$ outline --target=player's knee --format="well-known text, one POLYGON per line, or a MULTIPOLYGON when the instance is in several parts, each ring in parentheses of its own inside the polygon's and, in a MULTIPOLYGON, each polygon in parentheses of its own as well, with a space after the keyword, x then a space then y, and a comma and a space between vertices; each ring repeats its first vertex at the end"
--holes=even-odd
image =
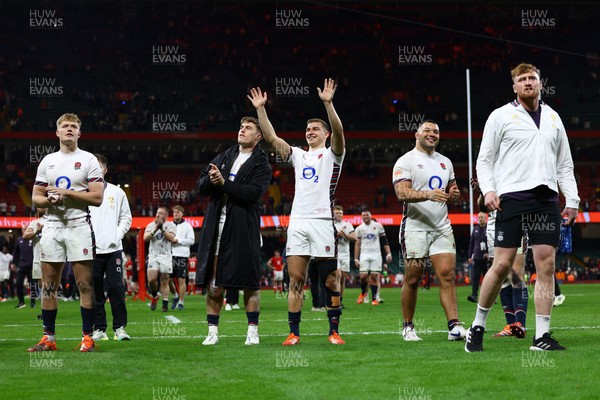
POLYGON ((492 267, 496 272, 502 276, 505 276, 510 271, 512 267, 512 263, 508 260, 500 259, 497 258, 494 262, 493 266, 492 267))
POLYGON ((324 284, 327 289, 335 291, 339 290, 339 283, 338 279, 334 276, 331 275, 324 280, 324 284))
POLYGON ((290 280, 291 285, 295 287, 299 286, 302 287, 305 283, 305 275, 295 272, 289 274, 290 280))
POLYGON ((420 281, 420 277, 414 276, 412 276, 408 278, 405 277, 405 284, 412 288, 418 288, 420 281))
POLYGON ((516 271, 513 269, 511 272, 510 277, 511 283, 513 287, 520 288, 523 283, 524 283, 516 271))
POLYGON ((93 293, 93 286, 91 282, 85 280, 81 280, 77 282, 77 286, 81 294, 84 295, 93 293))
POLYGON ((446 284, 453 284, 455 281, 456 276, 454 270, 450 270, 448 271, 442 272, 439 277, 441 283, 446 284))

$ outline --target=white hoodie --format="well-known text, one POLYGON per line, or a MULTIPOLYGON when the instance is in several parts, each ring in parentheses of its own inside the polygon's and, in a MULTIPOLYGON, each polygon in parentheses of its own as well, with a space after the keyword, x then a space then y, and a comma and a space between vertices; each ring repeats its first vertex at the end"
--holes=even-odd
POLYGON ((516 100, 493 111, 486 122, 477 162, 477 174, 482 193, 486 194, 494 190, 498 196, 507 193, 528 190, 544 184, 557 193, 559 186, 566 199, 566 207, 578 209, 579 200, 574 174, 574 168, 565 128, 558 114, 546 104, 540 102, 541 113, 539 129, 524 107, 516 100))
POLYGON ((190 246, 194 244, 195 238, 193 228, 188 222, 183 219, 179 224, 173 222, 176 226, 176 233, 177 243, 172 244, 172 255, 176 257, 183 257, 185 258, 190 256, 190 246))
POLYGON ((117 186, 106 182, 103 201, 100 207, 89 206, 96 242, 96 254, 107 254, 124 249, 122 248, 122 240, 124 236, 130 229, 132 222, 132 217, 128 201, 125 192, 117 186))

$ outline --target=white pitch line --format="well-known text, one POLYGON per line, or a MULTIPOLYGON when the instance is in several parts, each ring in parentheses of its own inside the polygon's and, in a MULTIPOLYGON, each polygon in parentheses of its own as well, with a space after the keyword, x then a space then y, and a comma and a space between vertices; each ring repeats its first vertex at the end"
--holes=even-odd
MULTIPOLYGON (((205 337, 205 335, 196 336, 186 335, 162 336, 132 336, 132 340, 149 339, 201 339, 205 337)), ((359 335, 363 336, 374 335, 396 335, 400 336, 400 330, 396 331, 375 331, 353 332, 341 332, 342 336, 348 336, 359 335)), ((553 330, 600 329, 600 326, 581 326, 579 327, 554 327, 553 330)), ((0 342, 23 341, 35 341, 37 337, 35 338, 0 338, 0 342)), ((219 334, 219 337, 224 338, 245 338, 246 334, 227 335, 219 334)), ((285 337, 285 333, 281 334, 260 334, 260 337, 285 337)), ((323 333, 303 333, 302 336, 327 336, 323 333)), ((75 340, 80 341, 82 337, 70 338, 59 338, 59 340, 66 340, 64 341, 75 340)), ((446 333, 448 330, 431 330, 430 333, 446 333)))
MULTIPOLYGON (((41 320, 39 323, 25 324, 0 324, 0 327, 38 327, 42 325, 41 320)), ((247 320, 220 320, 220 324, 224 323, 229 324, 233 324, 240 323, 247 324, 247 320)), ((207 320, 197 319, 193 321, 185 322, 185 324, 196 324, 207 325, 207 320)), ((128 322, 127 325, 153 325, 158 323, 150 321, 152 322, 128 322)), ((313 321, 325 321, 328 319, 324 317, 320 318, 302 319, 302 322, 313 321)), ((54 326, 81 326, 81 323, 65 324, 58 324, 58 323, 54 326)), ((268 319, 269 322, 288 322, 288 319, 268 319)), ((343 318, 344 321, 351 320, 361 320, 364 318, 343 318)))

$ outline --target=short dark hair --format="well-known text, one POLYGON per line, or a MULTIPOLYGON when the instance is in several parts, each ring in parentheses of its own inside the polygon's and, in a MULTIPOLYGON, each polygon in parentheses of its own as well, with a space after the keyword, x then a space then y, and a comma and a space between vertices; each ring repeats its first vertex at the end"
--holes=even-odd
POLYGON ((427 120, 423 120, 419 125, 417 131, 419 131, 425 123, 429 123, 434 124, 439 126, 439 124, 435 121, 431 119, 425 119, 427 120))
POLYGON ((108 161, 106 157, 100 154, 97 153, 93 155, 98 159, 98 161, 106 167, 108 166, 108 161))
POLYGON ((331 132, 330 128, 328 123, 321 119, 317 118, 312 118, 307 121, 307 125, 314 122, 319 123, 320 123, 327 132, 331 132))
POLYGON ((259 122, 257 118, 249 116, 244 116, 240 121, 240 125, 247 122, 253 123, 257 128, 258 132, 262 134, 262 130, 261 130, 259 122))

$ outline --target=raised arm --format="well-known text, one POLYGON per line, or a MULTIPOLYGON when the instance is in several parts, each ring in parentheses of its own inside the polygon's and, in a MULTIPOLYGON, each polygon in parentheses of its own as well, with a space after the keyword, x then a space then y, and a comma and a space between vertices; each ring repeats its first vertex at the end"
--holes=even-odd
POLYGON ((217 188, 217 187, 211 180, 210 174, 214 167, 212 166, 221 165, 224 158, 222 155, 219 155, 213 159, 210 164, 205 167, 201 172, 201 174, 196 183, 196 188, 199 194, 205 196, 212 195, 217 188))
POLYGON ((333 79, 325 79, 323 90, 317 88, 320 99, 322 100, 325 107, 332 132, 331 133, 331 149, 335 155, 340 156, 343 154, 345 147, 345 141, 342 123, 333 105, 332 101, 336 91, 337 87, 333 79))
POLYGON ((29 224, 28 228, 26 230, 23 234, 23 238, 27 240, 31 239, 41 230, 40 228, 41 224, 37 223, 36 225, 36 229, 35 230, 33 224, 29 224))
POLYGON ((172 243, 176 243, 176 226, 172 223, 167 224, 167 229, 164 229, 163 232, 164 238, 168 241, 172 243))
POLYGON ((151 224, 150 224, 146 227, 143 238, 145 242, 149 242, 152 238, 158 231, 162 229, 162 223, 159 228, 159 226, 155 224, 155 227, 151 228, 151 224))
POLYGON ((265 105, 267 101, 267 96, 266 92, 262 92, 260 88, 251 88, 250 95, 246 95, 256 109, 261 130, 264 138, 275 150, 277 155, 278 155, 285 159, 289 156, 291 149, 287 142, 277 136, 273 127, 266 113, 265 105))

